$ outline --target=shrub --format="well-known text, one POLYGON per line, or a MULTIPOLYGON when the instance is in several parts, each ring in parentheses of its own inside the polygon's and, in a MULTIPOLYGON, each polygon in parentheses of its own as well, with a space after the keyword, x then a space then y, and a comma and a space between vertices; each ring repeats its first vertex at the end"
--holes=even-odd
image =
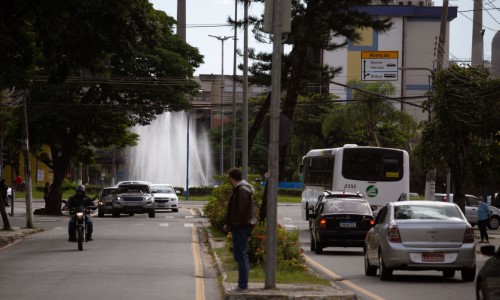
MULTIPOLYGON (((209 199, 203 208, 205 216, 207 217, 211 225, 218 230, 221 231, 226 219, 226 214, 229 198, 232 192, 233 188, 226 176, 213 176, 221 183, 218 187, 213 187, 209 199)), ((257 207, 260 207, 261 203, 262 203, 263 187, 255 181, 256 175, 248 175, 249 181, 253 186, 254 190, 253 196, 257 207)))
MULTIPOLYGON (((285 230, 282 226, 278 225, 276 239, 276 256, 277 268, 281 270, 292 269, 306 270, 306 266, 302 248, 300 247, 299 234, 299 230, 289 231, 285 230)), ((254 227, 252 234, 248 242, 248 252, 249 260, 252 265, 264 265, 265 261, 266 224, 265 222, 259 222, 257 226, 254 227)), ((226 247, 232 251, 232 235, 228 234, 225 240, 226 242, 226 247)))

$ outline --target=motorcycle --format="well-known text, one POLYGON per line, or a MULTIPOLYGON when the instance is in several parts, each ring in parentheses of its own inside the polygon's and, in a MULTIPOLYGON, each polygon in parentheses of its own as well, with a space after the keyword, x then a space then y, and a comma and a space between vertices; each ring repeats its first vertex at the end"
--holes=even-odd
POLYGON ((83 243, 85 239, 86 235, 87 227, 87 220, 86 215, 90 215, 90 211, 92 210, 96 210, 98 206, 87 206, 81 211, 72 210, 70 211, 70 215, 76 215, 75 234, 76 241, 78 245, 78 250, 82 251, 83 249, 83 243))

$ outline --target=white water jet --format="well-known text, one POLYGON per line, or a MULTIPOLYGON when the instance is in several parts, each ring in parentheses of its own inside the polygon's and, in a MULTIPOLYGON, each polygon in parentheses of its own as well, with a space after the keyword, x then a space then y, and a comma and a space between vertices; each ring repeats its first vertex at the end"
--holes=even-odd
MULTIPOLYGON (((161 115, 148 126, 134 126, 133 131, 141 136, 137 146, 131 148, 129 152, 129 176, 131 180, 142 180, 154 183, 166 183, 176 187, 186 187, 187 151, 187 139, 188 133, 187 124, 188 116, 186 112, 166 112, 161 115)), ((191 117, 189 123, 189 186, 208 186, 214 173, 208 135, 207 131, 197 132, 195 118, 191 117)))

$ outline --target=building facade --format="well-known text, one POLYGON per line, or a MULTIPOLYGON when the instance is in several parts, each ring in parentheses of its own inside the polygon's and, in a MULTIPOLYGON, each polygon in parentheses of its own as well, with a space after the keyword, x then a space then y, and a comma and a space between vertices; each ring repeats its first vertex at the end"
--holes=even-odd
MULTIPOLYGON (((322 56, 323 64, 334 66, 341 66, 344 71, 335 79, 336 83, 345 84, 350 80, 355 79, 365 81, 390 81, 396 89, 396 94, 391 96, 394 98, 394 105, 411 115, 418 122, 428 118, 427 114, 422 111, 422 103, 432 91, 432 80, 437 61, 437 49, 441 23, 442 7, 436 7, 432 1, 394 1, 392 5, 376 5, 360 8, 375 18, 390 17, 394 26, 387 32, 378 32, 368 28, 362 30, 362 41, 355 43, 349 42, 348 47, 335 51, 324 51, 322 56)), ((341 85, 332 83, 329 88, 330 93, 334 93, 347 101, 352 100, 352 90, 341 85)), ((448 65, 449 25, 447 28, 443 67, 448 65)), ((457 17, 457 7, 449 7, 447 21, 448 23, 457 17)))

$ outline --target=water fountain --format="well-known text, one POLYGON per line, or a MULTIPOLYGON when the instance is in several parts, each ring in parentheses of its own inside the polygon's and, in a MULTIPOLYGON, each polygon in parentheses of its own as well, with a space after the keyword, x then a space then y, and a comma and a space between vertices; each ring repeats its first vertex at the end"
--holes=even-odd
POLYGON ((129 178, 133 180, 143 180, 155 183, 167 183, 177 187, 185 187, 186 183, 187 151, 188 153, 187 136, 189 136, 189 174, 188 186, 207 186, 215 172, 212 163, 208 132, 197 132, 195 118, 189 118, 189 135, 188 134, 188 116, 186 112, 168 112, 161 115, 148 126, 137 126, 132 130, 141 136, 137 146, 131 148, 129 152, 129 178))

